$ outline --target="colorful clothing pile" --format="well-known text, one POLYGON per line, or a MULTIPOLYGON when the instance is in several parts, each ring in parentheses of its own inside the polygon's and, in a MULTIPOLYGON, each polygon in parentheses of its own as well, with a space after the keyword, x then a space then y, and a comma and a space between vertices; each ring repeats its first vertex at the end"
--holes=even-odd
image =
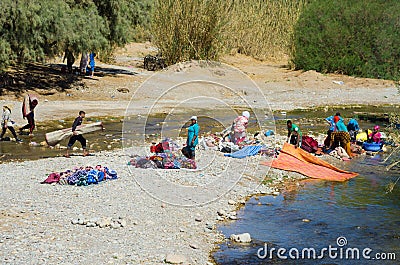
POLYGON ((87 186, 93 184, 97 184, 103 181, 113 179, 117 179, 118 177, 116 171, 108 168, 109 167, 103 167, 99 165, 95 167, 91 167, 91 166, 75 168, 73 170, 69 170, 60 173, 56 172, 51 173, 47 178, 47 179, 40 183, 45 184, 58 183, 64 185, 68 185, 87 186))
POLYGON ((127 163, 138 168, 142 168, 149 169, 147 168, 158 169, 181 169, 179 168, 196 169, 197 167, 195 161, 187 158, 180 153, 179 145, 175 142, 169 139, 165 139, 160 143, 156 145, 153 144, 150 148, 150 151, 155 154, 151 156, 142 156, 144 157, 137 156, 133 156, 131 160, 127 163))

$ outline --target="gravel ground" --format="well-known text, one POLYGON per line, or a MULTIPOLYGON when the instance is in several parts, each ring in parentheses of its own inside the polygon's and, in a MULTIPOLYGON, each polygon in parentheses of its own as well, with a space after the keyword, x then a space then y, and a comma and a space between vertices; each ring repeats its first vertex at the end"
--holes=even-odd
POLYGON ((254 157, 246 159, 233 159, 224 157, 221 153, 209 150, 200 150, 197 155, 199 171, 138 169, 126 165, 129 158, 125 149, 111 152, 101 152, 88 157, 74 156, 70 158, 53 158, 0 165, 2 182, 0 193, 2 204, 0 211, 0 264, 163 264, 168 254, 178 254, 186 258, 186 264, 210 264, 209 254, 216 242, 225 239, 215 228, 218 221, 234 219, 234 211, 243 204, 248 196, 255 193, 273 194, 276 190, 271 186, 282 181, 284 173, 276 171, 271 175, 275 181, 266 185, 259 186, 261 179, 269 172, 266 166, 257 166, 264 157, 254 157), (40 184, 52 171, 61 171, 78 166, 93 165, 102 164, 118 171, 119 178, 86 187, 40 184), (117 228, 105 227, 90 227, 71 223, 78 220, 94 221, 105 218, 124 219, 126 226, 117 228), (216 213, 222 210, 226 212, 226 216, 220 216, 216 213), (225 185, 214 185, 217 183, 225 183, 225 185), (217 186, 218 192, 214 193, 217 186))

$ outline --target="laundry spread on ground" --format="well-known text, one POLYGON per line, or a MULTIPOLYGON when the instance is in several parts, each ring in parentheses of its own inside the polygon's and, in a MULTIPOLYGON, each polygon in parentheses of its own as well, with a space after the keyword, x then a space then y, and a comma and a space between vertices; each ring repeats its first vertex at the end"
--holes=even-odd
POLYGON ((117 179, 118 177, 116 171, 100 165, 93 167, 89 166, 85 167, 76 167, 71 170, 67 170, 63 172, 54 172, 49 175, 46 180, 43 181, 42 184, 48 184, 57 183, 63 185, 68 185, 87 186, 93 184, 97 184, 104 181, 109 180, 117 179))
POLYGON ((244 158, 248 156, 252 156, 257 155, 260 151, 262 147, 261 145, 249 145, 251 146, 246 146, 239 150, 233 153, 227 153, 223 155, 225 156, 234 158, 238 158, 240 159, 244 158))
POLYGON ((145 156, 133 155, 127 165, 135 166, 137 168, 141 168, 150 169, 148 168, 157 169, 179 169, 183 168, 190 169, 196 169, 197 167, 195 161, 184 156, 180 148, 179 144, 174 141, 170 139, 166 138, 161 142, 157 144, 153 144, 150 148, 151 156, 145 156))
POLYGON ((305 151, 300 148, 295 148, 295 146, 285 143, 277 159, 276 159, 271 162, 262 162, 263 165, 271 166, 271 167, 284 170, 289 171, 297 172, 309 177, 319 179, 334 181, 345 181, 355 177, 359 174, 358 173, 348 172, 335 167, 327 162, 320 159, 309 153, 305 151))

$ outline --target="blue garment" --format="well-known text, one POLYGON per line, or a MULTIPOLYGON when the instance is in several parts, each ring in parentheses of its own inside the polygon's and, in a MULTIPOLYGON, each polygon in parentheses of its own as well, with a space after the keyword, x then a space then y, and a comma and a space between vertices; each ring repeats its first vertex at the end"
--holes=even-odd
POLYGON ((93 52, 89 54, 89 64, 91 68, 94 68, 95 66, 95 56, 93 52))
POLYGON ((343 119, 339 120, 336 124, 336 128, 338 132, 348 132, 347 128, 343 121, 343 119))
MULTIPOLYGON (((327 117, 325 120, 329 122, 330 126, 329 130, 332 131, 336 131, 336 127, 334 121, 334 115, 327 117)), ((343 118, 339 116, 340 120, 340 121, 344 121, 344 119, 343 118)))
POLYGON ((198 124, 196 122, 195 124, 191 124, 188 129, 187 145, 191 150, 195 150, 195 148, 198 143, 199 130, 200 128, 198 124), (193 146, 191 142, 195 135, 196 137, 196 139, 194 141, 193 146))
POLYGON ((233 153, 228 153, 223 155, 225 156, 234 158, 238 158, 240 159, 244 158, 248 156, 253 156, 258 154, 262 147, 263 146, 259 145, 257 146, 246 146, 240 150, 237 151, 233 153))
POLYGON ((348 123, 347 127, 348 131, 359 131, 360 128, 358 123, 353 117, 348 123))

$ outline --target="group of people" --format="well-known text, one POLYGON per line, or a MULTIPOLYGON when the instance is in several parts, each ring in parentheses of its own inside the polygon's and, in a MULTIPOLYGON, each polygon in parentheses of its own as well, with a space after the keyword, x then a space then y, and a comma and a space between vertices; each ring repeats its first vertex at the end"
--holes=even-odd
MULTIPOLYGON (((80 65, 80 74, 83 75, 88 75, 92 77, 94 76, 95 64, 96 53, 92 52, 88 54, 88 53, 84 52, 81 56, 80 65)), ((67 59, 67 69, 68 73, 73 73, 73 65, 75 61, 75 57, 71 49, 68 47, 65 51, 63 62, 67 59)))
MULTIPOLYGON (((249 111, 243 111, 242 114, 235 118, 230 128, 228 128, 227 133, 223 137, 225 141, 229 141, 236 145, 242 145, 246 139, 247 135, 246 134, 246 130, 248 126, 250 115, 249 111)), ((182 152, 187 158, 195 160, 195 149, 198 143, 199 132, 200 128, 197 122, 197 116, 192 116, 190 119, 191 122, 188 128, 188 133, 187 137, 186 146, 182 151, 182 152)))
MULTIPOLYGON (((327 132, 327 136, 324 142, 325 150, 330 150, 334 149, 339 146, 345 149, 346 153, 351 157, 352 155, 351 146, 351 142, 355 142, 357 138, 357 134, 361 131, 357 120, 353 118, 349 120, 347 126, 344 121, 339 112, 334 115, 330 116, 325 119, 329 123, 329 128, 327 132)), ((300 128, 296 125, 289 119, 287 122, 287 127, 288 133, 287 138, 287 142, 297 147, 301 147, 302 143, 302 134, 300 128)), ((366 133, 368 142, 380 143, 382 135, 381 135, 379 126, 375 125, 371 133, 368 129, 366 133)))
MULTIPOLYGON (((35 128, 35 117, 34 113, 37 106, 39 102, 37 96, 31 94, 27 94, 24 98, 22 106, 22 115, 25 120, 26 118, 28 123, 19 129, 19 135, 24 134, 24 130, 29 129, 29 135, 32 139, 33 135, 33 131, 35 128)), ((81 125, 85 116, 85 112, 80 110, 78 117, 74 121, 72 127, 72 135, 69 140, 65 157, 70 157, 69 151, 77 140, 81 143, 83 151, 83 155, 85 156, 89 155, 86 146, 86 140, 82 134, 78 134, 76 130, 77 126, 81 125)), ((19 138, 14 128, 15 124, 11 117, 12 109, 9 105, 3 105, 3 110, 1 123, 2 131, 1 129, 0 141, 8 140, 4 136, 7 130, 8 129, 14 137, 16 142, 23 142, 23 140, 19 138)))

